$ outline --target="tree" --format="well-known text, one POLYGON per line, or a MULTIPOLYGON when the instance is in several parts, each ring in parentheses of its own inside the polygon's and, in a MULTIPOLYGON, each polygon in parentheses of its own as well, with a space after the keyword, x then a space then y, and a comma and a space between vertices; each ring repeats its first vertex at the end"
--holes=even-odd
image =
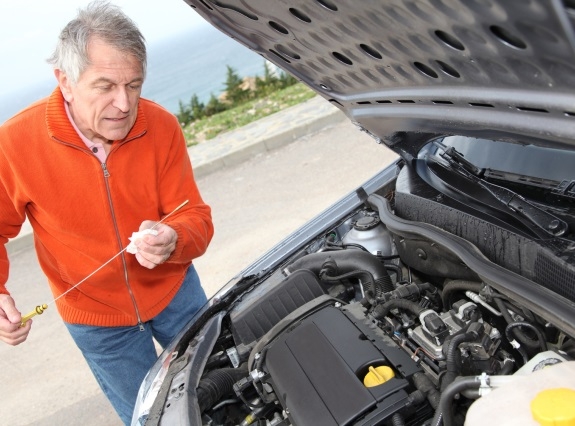
POLYGON ((249 98, 249 89, 242 89, 241 86, 243 81, 242 79, 233 68, 227 65, 227 71, 225 85, 226 96, 226 100, 233 105, 237 105, 242 103, 249 98))
POLYGON ((264 61, 264 73, 263 78, 256 77, 256 97, 261 97, 266 96, 277 89, 280 83, 278 78, 276 69, 274 68, 275 66, 268 61, 264 61))
POLYGON ((290 74, 282 71, 279 78, 280 82, 280 88, 285 88, 293 85, 297 83, 298 81, 297 79, 290 74))
POLYGON ((199 101, 198 97, 195 93, 191 99, 190 104, 190 108, 193 116, 193 120, 197 120, 200 119, 204 116, 205 112, 205 105, 199 101))
POLYGON ((181 126, 184 127, 188 124, 194 120, 193 113, 191 107, 188 105, 184 105, 182 101, 180 100, 178 101, 179 105, 179 110, 176 116, 181 126))
POLYGON ((226 107, 223 103, 219 101, 217 97, 212 93, 208 102, 205 107, 204 112, 205 116, 210 116, 222 111, 223 111, 227 108, 226 107))

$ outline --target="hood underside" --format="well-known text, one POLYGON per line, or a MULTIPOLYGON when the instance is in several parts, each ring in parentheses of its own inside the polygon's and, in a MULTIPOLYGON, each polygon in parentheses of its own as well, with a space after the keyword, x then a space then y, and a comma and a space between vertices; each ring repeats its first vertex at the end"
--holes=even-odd
POLYGON ((513 0, 501 2, 490 0, 417 0, 410 1, 294 0, 287 2, 276 0, 184 0, 215 27, 296 77, 340 109, 357 125, 407 158, 413 157, 431 137, 454 134, 552 147, 573 149, 575 143, 575 0, 513 0))

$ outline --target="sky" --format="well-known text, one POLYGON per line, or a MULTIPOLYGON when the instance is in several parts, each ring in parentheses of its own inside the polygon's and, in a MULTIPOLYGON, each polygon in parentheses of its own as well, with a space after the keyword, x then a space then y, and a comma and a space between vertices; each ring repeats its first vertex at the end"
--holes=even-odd
MULTIPOLYGON (((0 94, 10 92, 49 78, 53 75, 51 67, 46 61, 53 51, 60 31, 75 16, 78 9, 88 4, 90 0, 20 0, 8 1, 2 0, 0 6, 0 94)), ((182 0, 113 0, 138 26, 149 46, 161 40, 201 25, 209 25, 189 6, 182 0)))

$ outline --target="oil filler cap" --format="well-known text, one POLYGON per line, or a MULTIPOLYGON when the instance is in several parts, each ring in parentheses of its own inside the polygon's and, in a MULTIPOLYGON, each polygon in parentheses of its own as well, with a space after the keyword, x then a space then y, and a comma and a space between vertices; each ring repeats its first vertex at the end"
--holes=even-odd
POLYGON ((366 387, 374 387, 382 384, 395 377, 393 370, 387 366, 381 366, 374 368, 373 366, 369 366, 369 371, 364 378, 363 382, 366 387))
POLYGON ((542 426, 575 426, 575 390, 564 388, 556 388, 554 389, 549 389, 539 392, 535 398, 531 402, 531 411, 534 419, 542 426))

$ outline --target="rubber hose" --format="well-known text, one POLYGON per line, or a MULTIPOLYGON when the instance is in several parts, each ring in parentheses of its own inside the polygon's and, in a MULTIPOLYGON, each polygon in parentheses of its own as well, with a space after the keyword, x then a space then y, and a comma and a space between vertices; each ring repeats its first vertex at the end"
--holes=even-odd
POLYGON ((378 293, 382 290, 378 290, 377 284, 374 280, 372 275, 368 271, 362 270, 358 270, 345 273, 340 275, 334 276, 328 275, 323 268, 319 274, 319 278, 323 281, 328 283, 331 282, 338 282, 343 279, 354 277, 358 277, 364 276, 365 278, 363 284, 369 283, 369 289, 364 288, 364 292, 366 295, 365 299, 368 301, 369 305, 374 305, 377 303, 378 293))
POLYGON ((449 343, 446 350, 446 367, 447 371, 454 372, 458 371, 456 363, 457 361, 458 347, 461 343, 473 340, 477 338, 477 333, 473 332, 465 332, 467 333, 460 334, 453 337, 449 343))
POLYGON ((412 378, 414 386, 420 391, 426 395, 428 401, 434 410, 439 406, 440 394, 439 392, 429 377, 425 373, 419 372, 414 374, 412 378))
POLYGON ((504 295, 495 293, 491 296, 495 299, 496 298, 501 299, 508 308, 508 309, 515 310, 513 311, 518 312, 522 315, 528 320, 532 322, 536 321, 534 314, 526 308, 512 305, 509 301, 508 297, 504 295))
POLYGON ((408 395, 407 404, 406 406, 418 405, 422 403, 426 398, 426 395, 420 390, 415 390, 408 395))
POLYGON ((447 312, 451 307, 451 301, 450 299, 453 294, 460 291, 472 291, 478 294, 483 287, 483 283, 463 280, 454 280, 449 282, 443 287, 442 296, 441 295, 444 308, 447 312))
POLYGON ((474 340, 477 336, 477 334, 473 332, 466 332, 466 333, 457 335, 452 338, 447 346, 446 353, 446 372, 441 381, 441 390, 443 391, 447 386, 453 382, 459 373, 457 351, 460 344, 465 342, 474 340))
MULTIPOLYGON (((530 328, 536 333, 539 343, 541 350, 543 351, 547 350, 545 338, 541 331, 532 324, 527 322, 513 322, 508 324, 505 330, 505 334, 509 342, 513 341, 512 331, 519 331, 514 329, 518 327, 525 327, 530 328)), ((529 355, 523 346, 519 345, 519 346, 515 348, 521 355, 525 365, 529 360, 529 355)))
POLYGON ((514 363, 513 359, 509 358, 505 358, 502 362, 503 362, 503 366, 498 374, 499 375, 507 375, 511 373, 513 369, 514 363))
POLYGON ((396 273, 396 280, 398 283, 403 281, 403 274, 402 269, 400 266, 393 264, 385 264, 385 268, 389 271, 390 270, 396 273))
POLYGON ((381 284, 383 292, 387 292, 395 289, 385 266, 373 255, 367 252, 356 250, 340 250, 342 251, 322 252, 309 254, 295 261, 285 269, 287 272, 292 273, 300 269, 308 269, 318 275, 325 261, 331 257, 336 263, 339 269, 343 273, 358 270, 365 270, 371 273, 375 281, 376 285, 381 284))
MULTIPOLYGON (((531 350, 537 349, 540 345, 540 343, 531 339, 520 330, 518 329, 513 329, 512 332, 513 337, 526 347, 531 350)), ((504 318, 508 325, 515 322, 507 310, 503 301, 498 298, 494 298, 495 303, 502 314, 504 318)), ((508 337, 509 341, 513 340, 508 337)))
POLYGON ((384 300, 399 299, 399 298, 412 300, 415 299, 419 299, 422 293, 432 288, 431 284, 427 282, 418 284, 414 283, 410 284, 405 284, 398 286, 394 291, 388 292, 383 295, 384 300))
POLYGON ((226 368, 210 371, 201 379, 197 389, 198 402, 201 413, 210 408, 224 396, 233 392, 233 386, 235 383, 248 375, 247 366, 235 369, 233 368, 226 368))
POLYGON ((468 389, 474 389, 479 388, 481 382, 475 378, 477 377, 462 377, 448 386, 441 394, 440 400, 431 424, 433 426, 439 426, 443 423, 443 426, 453 426, 452 404, 455 396, 456 395, 461 392, 468 389))
POLYGON ((387 316, 391 310, 397 308, 409 311, 418 316, 422 312, 427 309, 421 307, 416 303, 412 301, 404 299, 393 299, 375 307, 373 313, 374 317, 379 320, 387 316))
POLYGON ((405 422, 402 415, 400 413, 396 413, 391 417, 392 426, 405 426, 405 422))
POLYGON ((541 351, 547 351, 546 339, 542 332, 536 326, 531 323, 522 321, 517 321, 519 322, 514 322, 507 325, 506 330, 506 334, 508 329, 510 330, 519 327, 523 327, 530 328, 536 334, 539 344, 541 351))

